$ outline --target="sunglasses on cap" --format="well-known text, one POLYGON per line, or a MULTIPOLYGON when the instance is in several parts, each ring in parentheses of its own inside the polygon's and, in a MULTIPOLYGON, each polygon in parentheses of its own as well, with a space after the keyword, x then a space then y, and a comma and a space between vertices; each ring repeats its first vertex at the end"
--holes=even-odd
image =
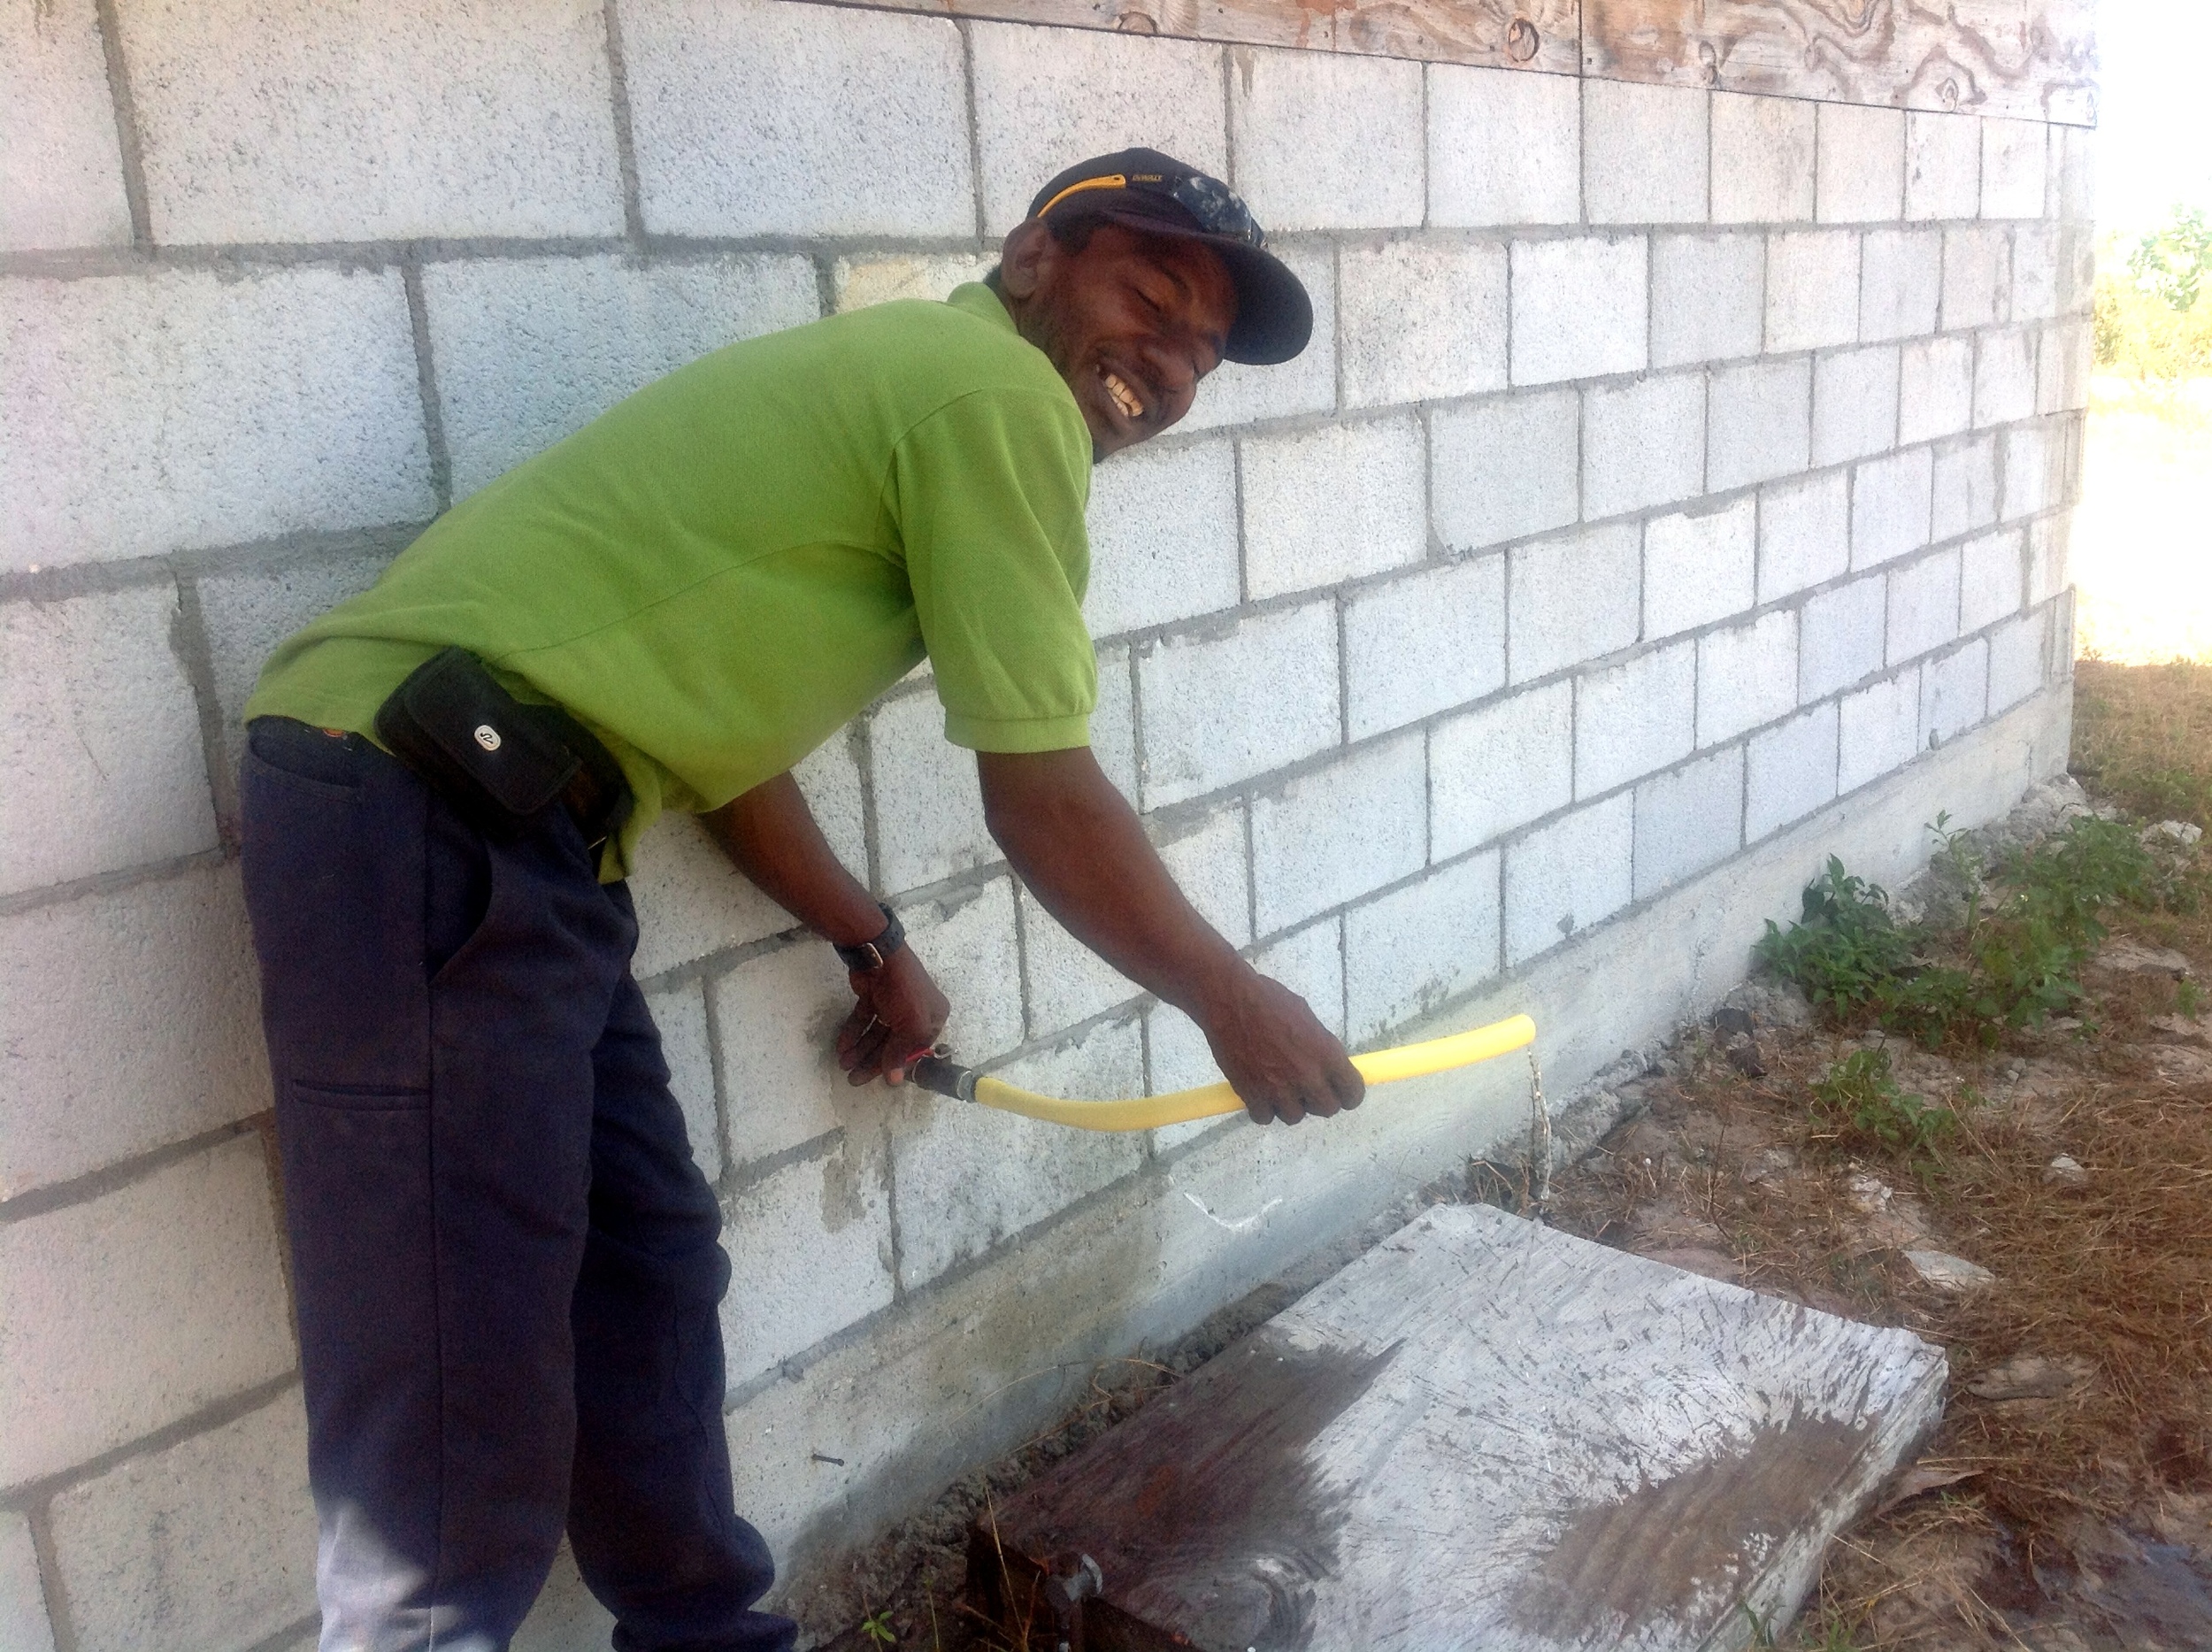
POLYGON ((1127 190, 1136 196, 1168 199, 1182 209, 1203 233, 1237 241, 1256 249, 1265 246, 1265 235, 1243 201, 1219 181, 1202 173, 1188 173, 1172 180, 1162 173, 1118 173, 1078 181, 1056 193, 1033 213, 1041 219, 1070 196, 1093 190, 1127 190))

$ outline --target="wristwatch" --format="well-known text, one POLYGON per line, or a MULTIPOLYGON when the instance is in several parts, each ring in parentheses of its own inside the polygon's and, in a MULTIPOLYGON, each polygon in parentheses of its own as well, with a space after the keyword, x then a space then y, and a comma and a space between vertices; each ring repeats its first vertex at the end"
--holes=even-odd
POLYGON ((833 944, 834 950, 849 970, 859 972, 870 972, 880 968, 904 943, 905 937, 902 925, 888 906, 879 903, 879 908, 886 920, 886 927, 872 940, 851 946, 833 944))

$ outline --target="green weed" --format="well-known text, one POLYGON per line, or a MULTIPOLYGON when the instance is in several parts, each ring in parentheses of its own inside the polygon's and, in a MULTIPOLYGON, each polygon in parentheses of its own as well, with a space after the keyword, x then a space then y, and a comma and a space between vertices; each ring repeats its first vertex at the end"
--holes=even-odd
POLYGON ((1950 1109, 1900 1090, 1887 1050, 1861 1049, 1833 1064, 1812 1087, 1816 1112, 1846 1145, 1895 1155, 1924 1173, 1940 1148, 1956 1130, 1957 1118, 1950 1109))
POLYGON ((897 1633, 892 1625, 890 1611, 888 1608, 866 1615, 859 1626, 861 1633, 867 1640, 879 1646, 890 1646, 897 1643, 897 1633))

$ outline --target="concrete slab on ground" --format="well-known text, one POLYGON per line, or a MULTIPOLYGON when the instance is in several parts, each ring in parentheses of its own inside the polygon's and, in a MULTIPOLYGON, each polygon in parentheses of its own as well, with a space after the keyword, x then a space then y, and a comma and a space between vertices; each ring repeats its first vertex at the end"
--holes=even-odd
POLYGON ((1546 1652, 1595 1648, 1689 1652, 1746 1646, 1790 1617, 1813 1581, 1825 1541, 1860 1511, 1941 1415, 1945 1356, 1907 1331, 1863 1325, 1593 1244, 1482 1205, 1432 1209, 997 1510, 997 1537, 1017 1570, 1074 1576, 1081 1556, 1098 1563, 1103 1594, 1086 1605, 1081 1640, 1091 1648, 1193 1647, 1213 1652, 1305 1647, 1546 1652))

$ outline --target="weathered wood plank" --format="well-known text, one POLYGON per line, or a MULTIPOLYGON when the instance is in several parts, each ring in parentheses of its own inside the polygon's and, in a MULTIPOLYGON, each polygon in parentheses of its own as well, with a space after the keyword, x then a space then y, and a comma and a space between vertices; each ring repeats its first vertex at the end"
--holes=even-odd
POLYGON ((2095 115, 2094 0, 1585 0, 1582 70, 1593 76, 1855 103, 2092 124, 2095 115))
MULTIPOLYGON (((1028 1576, 1087 1554, 1102 1570, 1104 1594, 1085 1614, 1088 1648, 1356 1648, 1379 1652, 1543 1652, 1620 1648, 1670 1652, 1741 1644, 1755 1613, 1786 1615, 1811 1583, 1824 1541, 1863 1504, 1940 1412, 1943 1354, 1905 1332, 1856 1325, 1584 1242, 1483 1207, 1440 1206, 997 1510, 996 1538, 1028 1576)), ((987 1574, 1000 1554, 987 1540, 978 1551, 987 1574)))
POLYGON ((1333 50, 1572 74, 1580 73, 1580 0, 867 0, 874 7, 959 16, 1251 44, 1333 50))

